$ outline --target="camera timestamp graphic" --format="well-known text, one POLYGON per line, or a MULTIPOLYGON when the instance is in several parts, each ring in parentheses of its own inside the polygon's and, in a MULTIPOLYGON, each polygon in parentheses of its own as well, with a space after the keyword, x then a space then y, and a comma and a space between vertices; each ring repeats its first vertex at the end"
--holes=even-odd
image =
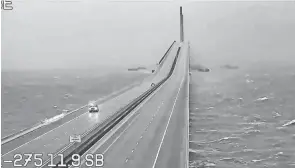
MULTIPOLYGON (((81 166, 82 161, 86 161, 84 162, 87 167, 102 167, 104 164, 104 156, 101 154, 86 154, 84 159, 78 154, 73 154, 71 157, 72 162, 69 164, 64 163, 64 155, 62 154, 58 154, 58 158, 59 156, 61 161, 60 164, 54 164, 54 154, 47 154, 47 155, 50 159, 50 161, 46 165, 50 167, 60 166, 63 167, 68 167, 72 166, 77 167, 81 166)), ((33 165, 37 167, 44 166, 45 160, 47 160, 47 158, 42 157, 45 155, 41 154, 15 154, 12 159, 8 160, 2 160, 3 163, 2 163, 1 167, 5 167, 5 165, 9 166, 18 167, 26 167, 29 165, 33 165)))
POLYGON ((1 10, 13 10, 12 0, 1 0, 1 10))

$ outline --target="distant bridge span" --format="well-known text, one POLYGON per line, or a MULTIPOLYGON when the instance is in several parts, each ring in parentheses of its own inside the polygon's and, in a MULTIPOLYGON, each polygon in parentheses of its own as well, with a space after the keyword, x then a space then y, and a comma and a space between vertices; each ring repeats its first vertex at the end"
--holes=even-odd
POLYGON ((84 107, 58 121, 53 123, 21 135, 14 135, 1 144, 2 150, 2 166, 6 168, 14 167, 15 156, 18 154, 34 154, 32 161, 25 163, 23 155, 22 161, 15 162, 22 167, 61 167, 49 164, 61 164, 63 161, 69 167, 74 163, 71 157, 76 151, 82 157, 80 167, 89 167, 89 163, 84 157, 88 154, 99 154, 104 156, 104 168, 136 168, 140 167, 155 168, 188 168, 188 131, 189 73, 189 46, 188 42, 184 42, 183 33, 183 16, 181 11, 180 15, 181 35, 180 43, 175 40, 159 62, 160 67, 157 73, 142 82, 109 97, 103 100, 103 105, 100 114, 89 114, 84 107), (82 142, 69 142, 69 137, 73 135, 82 135, 82 142), (63 159, 60 158, 58 154, 64 154, 63 159), (158 84, 154 87, 151 87, 151 83, 158 84), (53 159, 50 158, 52 153, 53 159))

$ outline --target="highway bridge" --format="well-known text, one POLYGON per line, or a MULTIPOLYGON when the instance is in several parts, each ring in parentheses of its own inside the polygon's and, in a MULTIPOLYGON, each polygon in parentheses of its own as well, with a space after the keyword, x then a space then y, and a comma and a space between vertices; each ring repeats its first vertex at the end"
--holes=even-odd
POLYGON ((180 7, 180 42, 174 41, 169 48, 158 64, 158 68, 154 74, 140 83, 136 83, 115 93, 96 101, 103 106, 101 110, 98 114, 91 114, 87 112, 86 105, 69 113, 63 118, 50 124, 42 124, 32 128, 25 130, 2 139, 1 146, 2 150, 1 157, 1 163, 3 168, 17 167, 74 167, 133 168, 188 168, 188 159, 189 97, 189 51, 190 47, 188 42, 184 41, 183 30, 183 19, 182 10, 180 7), (80 135, 80 141, 71 142, 70 137, 76 135, 80 135), (150 86, 153 82, 156 86, 150 86))

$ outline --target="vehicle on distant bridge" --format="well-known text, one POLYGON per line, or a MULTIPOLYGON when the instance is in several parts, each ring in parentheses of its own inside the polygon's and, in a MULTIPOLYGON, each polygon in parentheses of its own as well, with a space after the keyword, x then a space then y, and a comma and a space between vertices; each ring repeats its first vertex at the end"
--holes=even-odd
POLYGON ((155 85, 155 83, 153 83, 152 82, 151 87, 154 87, 155 85))
POLYGON ((88 111, 91 113, 95 112, 99 112, 100 110, 98 105, 97 105, 95 101, 90 101, 88 104, 88 111))

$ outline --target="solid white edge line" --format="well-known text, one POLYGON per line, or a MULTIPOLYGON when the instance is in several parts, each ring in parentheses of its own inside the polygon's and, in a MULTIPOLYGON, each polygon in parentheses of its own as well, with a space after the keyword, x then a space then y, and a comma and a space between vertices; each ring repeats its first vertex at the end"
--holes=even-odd
MULTIPOLYGON (((109 133, 106 134, 106 138, 100 139, 103 141, 98 141, 98 145, 93 145, 93 147, 92 147, 83 154, 82 158, 87 154, 96 152, 99 148, 115 134, 121 126, 125 124, 128 120, 140 110, 147 102, 148 101, 153 97, 154 97, 155 94, 159 92, 159 91, 163 86, 167 84, 167 82, 172 78, 170 78, 164 82, 160 87, 147 98, 131 113, 119 124, 121 125, 116 126, 116 128, 109 133)), ((135 119, 140 115, 140 113, 138 116, 134 118, 131 122, 116 138, 108 147, 102 154, 106 153, 109 148, 120 138, 123 134, 132 124, 132 123, 136 121, 135 119)), ((86 160, 84 159, 83 159, 80 165, 83 166, 86 160)), ((72 168, 73 166, 69 167, 72 168)))
POLYGON ((152 168, 154 168, 156 164, 159 154, 162 145, 167 131, 172 115, 173 114, 176 103, 179 96, 179 94, 183 84, 185 77, 184 79, 184 76, 182 80, 179 88, 175 99, 174 102, 169 118, 167 124, 163 135, 158 149, 154 162, 152 168))
MULTIPOLYGON (((37 137, 32 140, 29 141, 24 144, 23 144, 12 150, 2 155, 1 154, 1 158, 10 153, 16 150, 29 143, 43 136, 64 125, 65 124, 78 118, 81 117, 81 116, 86 114, 86 112, 65 123, 57 127, 56 128, 49 131, 37 137)), ((131 84, 130 89, 134 84, 134 87, 137 83, 141 84, 139 83, 143 83, 141 82, 136 82, 133 84, 131 84)), ((77 109, 76 110, 84 108, 84 107, 88 105, 85 105, 77 109)), ((121 89, 124 90, 124 88, 126 88, 127 91, 127 88, 130 88, 127 86, 121 89)), ((122 94, 117 95, 117 96, 112 99, 114 99, 119 96, 122 94)), ((165 84, 161 85, 158 89, 159 89, 165 84)), ((152 79, 153 80, 156 76, 153 76, 152 79)), ((121 91, 120 90, 118 91, 117 92, 117 93, 121 91)), ((97 99, 96 102, 98 101, 97 99)), ((165 82, 166 84, 166 81, 165 82)))
MULTIPOLYGON (((126 119, 124 119, 122 123, 109 133, 106 134, 109 135, 105 138, 104 138, 97 142, 98 143, 97 146, 95 145, 85 152, 83 156, 82 157, 83 159, 85 155, 89 152, 94 153, 96 151, 107 141, 108 141, 110 137, 114 135, 122 125, 126 123, 139 109, 159 91, 163 86, 167 84, 169 80, 171 80, 170 76, 154 93, 144 100, 144 102, 137 107, 133 112, 128 115, 126 119)), ((114 140, 116 141, 120 138, 123 133, 131 126, 131 123, 133 123, 138 116, 131 121, 131 122, 123 131, 123 132, 119 134, 119 136, 114 140)), ((112 142, 108 147, 107 150, 108 149, 116 142, 112 142)), ((85 159, 83 160, 82 161, 80 165, 82 166, 85 162, 85 159)), ((105 150, 103 153, 103 154, 108 151, 106 150, 105 150)), ((162 102, 162 106, 164 103, 165 102, 162 102)), ((72 168, 73 166, 69 167, 72 168)))
MULTIPOLYGON (((1 141, 1 145, 2 145, 11 141, 31 132, 37 129, 46 125, 48 125, 49 124, 39 123, 41 124, 34 127, 30 128, 25 131, 19 131, 19 134, 14 135, 14 136, 11 135, 13 135, 14 134, 8 135, 7 136, 3 138, 2 139, 5 139, 7 137, 11 136, 13 136, 12 137, 8 138, 8 139, 2 141, 2 140, 1 141)), ((132 87, 139 83, 140 82, 135 82, 137 83, 134 83, 128 86, 123 88, 108 95, 103 97, 96 100, 94 101, 96 102, 103 101, 119 93, 120 92, 126 91, 132 87)), ((87 104, 85 105, 84 105, 67 113, 66 114, 63 118, 73 113, 74 112, 75 112, 84 108, 88 105, 87 104)))
MULTIPOLYGON (((25 143, 10 151, 0 156, 3 157, 8 154, 22 147, 31 142, 36 140, 45 135, 59 128, 60 127, 61 127, 70 122, 76 119, 77 119, 82 116, 88 113, 86 112, 85 112, 80 115, 72 119, 57 127, 37 137, 25 143)), ((115 99, 121 95, 120 93, 119 95, 118 95, 112 99, 115 99)))
MULTIPOLYGON (((121 137, 123 133, 126 133, 124 132, 128 129, 126 128, 127 129, 123 129, 125 130, 121 133, 119 135, 115 140, 116 141, 114 141, 109 145, 107 149, 106 148, 102 154, 105 154, 114 143, 121 137)), ((160 109, 160 107, 164 104, 160 104, 158 107, 156 112, 154 113, 157 113, 160 109)), ((132 125, 131 123, 135 122, 135 120, 136 122, 135 117, 130 124, 129 126, 128 124, 128 128, 132 125)), ((136 118, 140 116, 140 114, 142 114, 141 112, 136 118)), ((148 102, 143 103, 145 104, 148 102)), ((154 96, 153 94, 152 97, 154 96)), ((138 108, 137 111, 139 110, 138 108)), ((142 108, 141 106, 140 108, 142 108)), ((122 126, 121 124, 120 126, 122 126)))

